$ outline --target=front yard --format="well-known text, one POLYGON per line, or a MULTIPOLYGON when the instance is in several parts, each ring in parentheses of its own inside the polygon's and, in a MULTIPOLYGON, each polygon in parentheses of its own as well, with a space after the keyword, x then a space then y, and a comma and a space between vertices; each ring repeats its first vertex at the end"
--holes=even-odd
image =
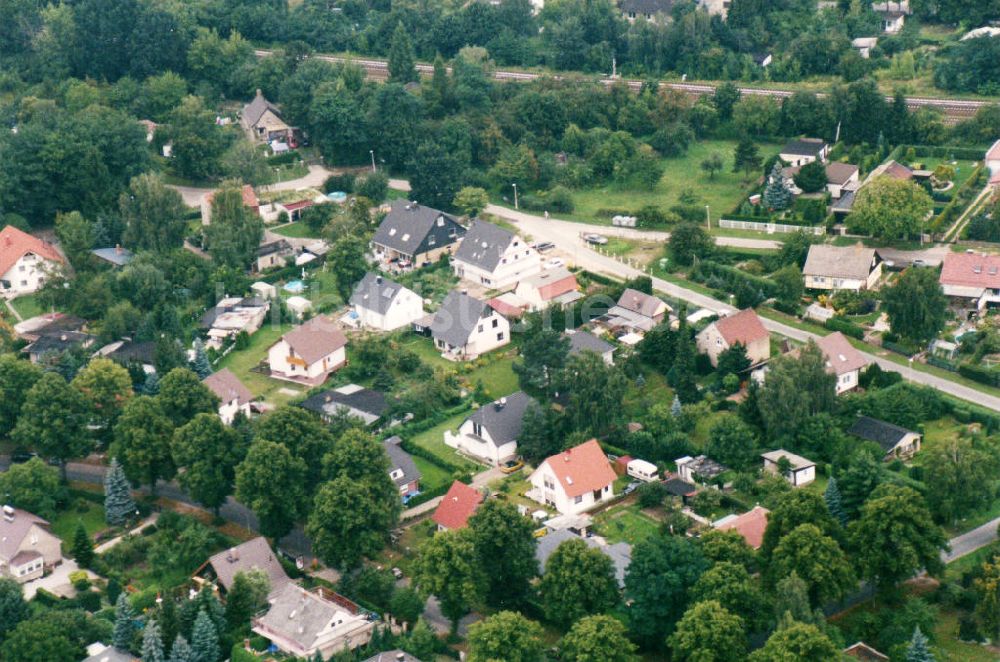
POLYGON ((660 528, 659 522, 642 512, 638 505, 634 503, 613 506, 601 512, 594 516, 594 529, 597 534, 606 538, 609 543, 625 542, 634 545, 646 539, 659 534, 660 528))
POLYGON ((30 294, 18 297, 12 300, 11 304, 16 311, 20 315, 22 319, 28 319, 45 313, 46 309, 40 302, 37 294, 30 294))
POLYGON ((456 431, 467 416, 467 413, 460 413, 423 432, 417 434, 409 438, 412 443, 441 459, 444 463, 456 464, 471 472, 475 472, 480 469, 479 465, 457 454, 455 450, 445 445, 444 440, 444 433, 448 430, 456 431))

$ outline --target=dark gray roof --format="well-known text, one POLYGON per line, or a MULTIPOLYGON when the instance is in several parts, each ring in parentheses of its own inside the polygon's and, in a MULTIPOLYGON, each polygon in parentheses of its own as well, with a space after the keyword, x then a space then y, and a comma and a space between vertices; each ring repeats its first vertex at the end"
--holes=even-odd
POLYGON ((614 566, 616 579, 619 587, 624 587, 624 579, 631 561, 631 546, 626 543, 603 544, 593 538, 587 537, 582 538, 568 529, 560 529, 538 538, 535 557, 543 571, 548 559, 560 545, 569 540, 582 539, 587 546, 600 551, 610 558, 614 566))
POLYGON ((512 441, 516 441, 521 432, 524 415, 529 405, 534 402, 532 398, 520 390, 496 401, 483 405, 472 414, 468 420, 480 425, 488 432, 494 445, 499 446, 512 441))
POLYGON ((271 103, 263 96, 262 91, 258 88, 255 98, 242 109, 242 117, 245 123, 249 126, 255 126, 267 110, 271 110, 276 116, 281 117, 280 111, 275 105, 271 103))
POLYGON ((78 346, 89 347, 94 341, 96 337, 86 333, 76 331, 50 332, 46 331, 39 336, 37 340, 25 348, 25 351, 35 355, 50 351, 61 352, 78 346))
POLYGON ((392 302, 399 293, 406 288, 398 283, 373 272, 368 272, 355 288, 349 303, 353 306, 357 306, 381 314, 388 312, 392 302))
POLYGON ((138 342, 126 339, 102 348, 99 352, 103 356, 117 361, 126 363, 134 361, 151 365, 155 363, 156 349, 156 343, 151 341, 138 342))
POLYGON ((810 156, 814 156, 818 155, 826 144, 822 139, 800 139, 791 141, 781 149, 780 153, 785 154, 789 154, 810 156))
POLYGON ((323 391, 308 398, 301 403, 302 408, 313 411, 323 416, 335 416, 340 409, 347 409, 349 413, 359 416, 369 425, 383 416, 388 406, 383 393, 359 387, 347 386, 339 389, 323 391))
POLYGON ((665 488, 668 493, 674 496, 689 496, 697 491, 697 487, 694 485, 679 478, 671 478, 663 482, 665 488))
POLYGON ((575 331, 577 332, 563 334, 570 339, 570 347, 569 351, 570 355, 576 355, 586 351, 591 351, 601 355, 614 349, 614 346, 600 338, 586 331, 575 331))
POLYGON ((366 659, 362 662, 422 662, 414 656, 399 649, 383 652, 366 659))
POLYGON ((495 269, 500 262, 502 256, 515 237, 513 233, 496 225, 479 220, 474 220, 453 258, 491 272, 495 269))
POLYGON ((448 294, 436 314, 430 328, 433 338, 441 340, 453 346, 459 347, 465 345, 480 319, 489 315, 492 309, 484 302, 459 291, 455 290, 448 294))
POLYGON ((403 486, 421 478, 421 474, 417 468, 411 456, 401 446, 402 439, 398 436, 393 436, 383 441, 383 444, 390 460, 390 471, 399 469, 403 472, 403 476, 395 480, 397 486, 403 486))
POLYGON ((878 444, 884 451, 890 452, 907 434, 917 434, 898 425, 861 415, 849 429, 849 433, 864 439, 878 444))
POLYGON ((380 225, 372 239, 372 243, 389 248, 404 254, 414 256, 432 249, 449 245, 465 235, 466 231, 453 216, 432 208, 408 202, 404 200, 397 200, 392 203, 390 211, 380 225))
POLYGON ((285 239, 281 239, 265 243, 260 245, 257 250, 257 256, 261 257, 275 253, 282 252, 293 252, 294 250, 293 246, 285 239))
POLYGON ((667 14, 672 11, 674 4, 674 0, 620 0, 619 4, 621 11, 626 12, 646 15, 661 14, 667 14))

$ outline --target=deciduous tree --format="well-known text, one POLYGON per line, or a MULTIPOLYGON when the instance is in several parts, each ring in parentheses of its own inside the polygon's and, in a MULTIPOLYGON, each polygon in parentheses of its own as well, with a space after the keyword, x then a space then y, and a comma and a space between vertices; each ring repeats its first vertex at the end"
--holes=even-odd
POLYGON ((2 644, 11 631, 21 622, 28 619, 30 615, 30 610, 23 597, 23 591, 20 585, 12 578, 0 578, 0 644, 2 644))
POLYGON ((697 602, 714 599, 727 610, 743 619, 751 627, 758 627, 766 623, 765 599, 763 593, 753 579, 745 566, 729 561, 721 561, 712 566, 700 577, 691 590, 692 601, 697 602))
POLYGON ((208 387, 204 385, 194 372, 185 368, 175 368, 168 373, 160 380, 159 391, 156 400, 161 406, 163 411, 175 426, 183 426, 200 413, 216 413, 219 403, 219 399, 208 387))
POLYGON ((745 469, 752 465, 758 458, 756 437, 752 429, 736 416, 726 416, 717 420, 709 432, 709 441, 706 449, 709 455, 726 465, 738 469, 745 469))
POLYGON ((25 510, 41 517, 50 518, 55 516, 58 502, 62 498, 59 474, 57 470, 49 466, 40 458, 34 457, 27 462, 19 464, 12 464, 6 472, 0 474, 0 495, 4 495, 5 503, 25 510))
POLYGON ((365 556, 374 557, 388 542, 390 530, 395 526, 400 510, 400 503, 395 485, 389 478, 387 469, 382 477, 359 479, 343 474, 322 485, 316 495, 306 528, 316 554, 324 563, 344 569, 354 568, 365 556))
POLYGON ((634 545, 631 563, 625 579, 626 598, 633 600, 629 612, 629 628, 635 639, 648 646, 658 645, 673 629, 674 625, 684 612, 689 600, 689 591, 707 567, 707 563, 698 548, 687 539, 675 537, 658 537, 654 536, 634 545))
POLYGON ((561 641, 559 646, 561 658, 567 662, 636 662, 636 646, 628 639, 626 627, 617 619, 606 615, 594 615, 585 617, 576 621, 561 641))
POLYGON ((711 254, 714 249, 714 241, 700 225, 687 222, 676 226, 671 233, 668 243, 669 254, 676 263, 686 266, 692 264, 696 258, 703 258, 711 254))
POLYGON ((31 362, 19 359, 15 354, 1 354, 0 359, 0 436, 5 436, 13 430, 17 421, 25 397, 33 385, 40 379, 43 374, 41 368, 31 362))
POLYGON ((119 199, 119 212, 125 224, 123 239, 124 244, 134 250, 148 250, 160 253, 165 253, 180 247, 183 242, 186 225, 185 215, 186 211, 182 198, 176 190, 167 187, 160 176, 156 174, 143 174, 133 178, 130 182, 128 191, 122 193, 119 199))
POLYGON ((520 606, 527 602, 531 594, 531 582, 538 574, 538 563, 535 556, 536 542, 530 520, 521 515, 511 503, 497 499, 490 499, 480 505, 468 522, 477 556, 482 566, 492 569, 487 578, 486 603, 499 608, 511 608, 520 606))
POLYGON ((148 485, 155 495, 157 480, 171 480, 177 472, 173 459, 170 446, 174 428, 157 399, 146 396, 136 396, 130 400, 123 410, 114 429, 114 438, 110 450, 111 454, 119 460, 126 476, 133 485, 148 485))
POLYGON ((948 302, 938 281, 937 271, 927 268, 908 268, 894 284, 886 288, 882 294, 883 302, 893 331, 904 338, 920 343, 928 342, 937 336, 943 328, 948 316, 947 309, 948 302))
POLYGON ((872 235, 874 237, 887 240, 916 237, 922 232, 926 218, 932 209, 933 203, 929 195, 918 185, 910 181, 897 179, 884 175, 876 178, 860 190, 851 212, 846 221, 852 232, 872 235))
POLYGON ((818 526, 806 523, 798 526, 783 537, 772 553, 768 571, 773 580, 790 575, 793 571, 806 582, 813 606, 821 606, 830 601, 840 599, 856 586, 857 582, 847 557, 834 539, 824 534, 818 526))
POLYGON ((241 271, 248 269, 254 258, 263 235, 263 221, 260 216, 244 205, 241 184, 236 181, 227 181, 213 193, 211 204, 211 222, 204 230, 206 248, 217 266, 225 266, 241 271))
POLYGON ((491 662, 497 660, 508 662, 542 662, 545 658, 542 637, 543 631, 539 624, 526 618, 517 612, 502 611, 474 624, 469 628, 469 662, 491 662))
POLYGON ((197 415, 189 422, 174 431, 170 445, 171 455, 176 466, 180 468, 179 482, 189 495, 204 506, 213 510, 218 514, 218 509, 232 492, 236 465, 240 459, 241 438, 233 429, 224 425, 216 414, 203 413, 197 415))
POLYGON ((94 423, 109 433, 125 405, 133 394, 131 377, 126 369, 108 358, 94 358, 73 379, 72 386, 81 392, 90 406, 94 423))
POLYGON ((306 465, 301 459, 294 457, 287 447, 282 444, 258 438, 250 447, 242 463, 236 468, 236 496, 239 501, 251 509, 260 521, 260 531, 264 535, 277 540, 285 536, 305 513, 306 491, 306 465))
POLYGON ((768 433, 771 437, 779 439, 786 435, 792 436, 811 417, 821 413, 833 411, 836 403, 836 376, 826 370, 826 359, 814 342, 810 341, 799 353, 798 357, 784 356, 773 359, 764 387, 759 392, 758 405, 768 433))
POLYGON ((566 626, 583 616, 603 612, 611 608, 618 600, 618 589, 614 573, 614 566, 609 557, 599 550, 590 548, 581 540, 567 540, 561 544, 548 559, 540 586, 541 599, 548 620, 566 626))
POLYGON ((817 627, 811 624, 793 622, 786 627, 780 628, 769 637, 763 648, 750 655, 750 662, 785 662, 792 659, 798 662, 825 662, 838 659, 839 650, 827 636, 817 627))
POLYGON ((442 613, 451 620, 453 632, 457 630, 458 622, 484 595, 486 584, 485 570, 480 564, 475 553, 475 544, 468 529, 439 533, 422 545, 417 558, 413 579, 417 587, 422 591, 437 597, 440 602, 442 613))
POLYGON ((744 622, 737 616, 729 612, 716 601, 705 601, 694 604, 677 624, 676 631, 669 637, 668 642, 673 653, 673 659, 679 662, 738 662, 745 659, 747 645, 744 630, 744 622))
POLYGON ((34 448, 44 457, 58 459, 64 480, 66 479, 66 463, 71 459, 87 455, 93 449, 93 442, 87 430, 88 410, 86 401, 81 393, 70 386, 62 376, 54 372, 46 372, 25 394, 16 394, 17 399, 24 399, 19 417, 11 436, 20 447, 34 448))

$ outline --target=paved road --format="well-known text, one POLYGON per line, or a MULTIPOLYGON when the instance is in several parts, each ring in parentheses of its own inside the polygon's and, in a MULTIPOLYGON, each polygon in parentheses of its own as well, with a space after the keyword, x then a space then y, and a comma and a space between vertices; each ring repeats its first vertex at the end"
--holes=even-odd
MULTIPOLYGON (((523 233, 531 235, 535 240, 548 241, 572 255, 577 264, 590 270, 627 278, 648 274, 613 258, 596 253, 579 237, 577 224, 549 219, 497 206, 491 204, 486 211, 515 223, 523 233)), ((899 372, 909 381, 930 386, 956 397, 1000 412, 1000 398, 931 374, 903 368, 898 364, 880 356, 861 352, 869 361, 876 362, 883 368, 899 372)), ((705 295, 658 278, 653 278, 653 286, 656 290, 717 313, 730 313, 735 310, 732 306, 705 295)), ((763 323, 768 330, 799 341, 819 338, 816 334, 800 330, 782 323, 764 318, 763 323)))
POLYGON ((945 563, 949 563, 955 560, 990 544, 998 539, 998 525, 1000 525, 1000 517, 954 538, 949 541, 950 551, 942 553, 942 558, 945 563))
MULTIPOLYGON (((411 520, 435 509, 444 498, 443 495, 420 504, 403 512, 400 517, 401 521, 411 520)), ((492 467, 474 475, 471 485, 476 488, 486 487, 490 483, 503 477, 505 475, 496 467, 492 467)))
MULTIPOLYGON (((308 165, 309 173, 301 178, 277 183, 259 188, 265 191, 296 190, 301 188, 314 187, 320 187, 333 172, 320 165, 308 165)), ((172 185, 170 187, 180 192, 186 205, 190 207, 200 207, 203 197, 215 189, 172 185)))

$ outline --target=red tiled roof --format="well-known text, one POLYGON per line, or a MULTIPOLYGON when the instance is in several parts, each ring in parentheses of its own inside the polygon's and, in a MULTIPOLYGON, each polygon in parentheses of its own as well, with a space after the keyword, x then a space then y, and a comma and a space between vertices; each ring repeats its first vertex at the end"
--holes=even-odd
POLYGON ((567 497, 572 498, 600 489, 614 482, 617 478, 603 450, 595 438, 587 442, 548 458, 544 461, 555 474, 567 497))
POLYGON ((868 365, 868 361, 857 349, 852 346, 844 335, 838 331, 819 339, 815 342, 826 358, 828 367, 835 375, 840 376, 863 368, 868 365))
POLYGON ((888 662, 890 658, 863 642, 858 642, 843 650, 844 655, 870 662, 888 662))
POLYGON ((474 513, 483 499, 483 495, 474 488, 458 481, 454 481, 436 510, 432 518, 434 522, 449 530, 465 528, 468 520, 474 513))
POLYGON ((519 307, 504 301, 497 297, 487 300, 488 305, 501 315, 507 318, 519 318, 524 314, 524 310, 519 307))
POLYGON ((242 188, 242 197, 243 205, 247 207, 255 208, 259 207, 259 200, 252 186, 250 185, 244 185, 242 188))
POLYGON ((891 161, 885 168, 882 174, 887 175, 899 180, 909 180, 913 178, 913 170, 895 161, 891 161))
POLYGON ((717 330, 726 342, 731 346, 736 343, 746 346, 757 340, 770 337, 757 314, 751 307, 737 313, 720 319, 715 322, 717 330))
POLYGON ((18 229, 8 224, 0 232, 0 276, 4 275, 16 264, 18 260, 26 254, 31 253, 45 259, 62 263, 64 260, 62 256, 53 245, 18 229))
POLYGON ((312 200, 303 200, 281 205, 289 212, 290 212, 310 207, 314 204, 312 200))
POLYGON ((728 521, 716 527, 719 531, 734 530, 742 536, 750 547, 756 550, 760 548, 767 525, 767 518, 770 511, 763 507, 758 505, 751 510, 728 521))
POLYGON ((567 293, 576 291, 578 288, 578 284, 574 274, 570 274, 561 279, 547 284, 540 287, 538 291, 542 300, 547 301, 567 293))
POLYGON ((1000 159, 1000 140, 997 140, 990 148, 985 155, 985 159, 990 160, 1000 159))
POLYGON ((1000 256, 971 253, 949 253, 945 255, 939 281, 943 285, 959 286, 979 288, 1000 288, 1000 256))

